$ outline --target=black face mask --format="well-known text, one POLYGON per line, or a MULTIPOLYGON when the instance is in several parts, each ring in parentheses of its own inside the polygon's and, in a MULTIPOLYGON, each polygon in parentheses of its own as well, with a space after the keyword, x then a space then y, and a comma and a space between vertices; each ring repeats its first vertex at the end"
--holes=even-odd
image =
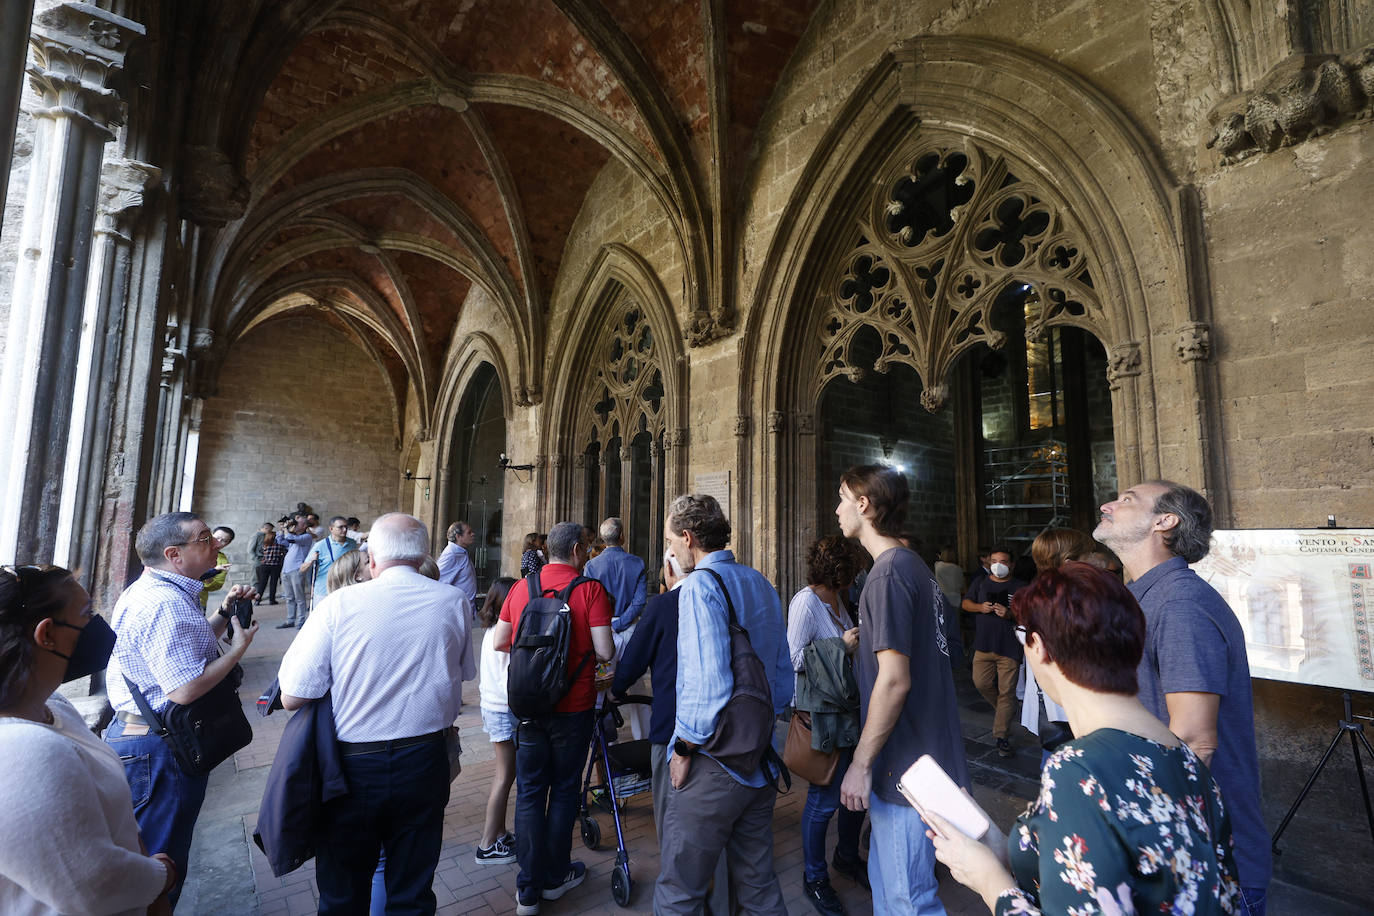
POLYGON ((54 619, 53 624, 79 630, 80 634, 70 656, 50 649, 52 653, 67 660, 68 664, 63 679, 63 684, 106 669, 116 642, 116 633, 100 615, 93 615, 83 628, 54 619))

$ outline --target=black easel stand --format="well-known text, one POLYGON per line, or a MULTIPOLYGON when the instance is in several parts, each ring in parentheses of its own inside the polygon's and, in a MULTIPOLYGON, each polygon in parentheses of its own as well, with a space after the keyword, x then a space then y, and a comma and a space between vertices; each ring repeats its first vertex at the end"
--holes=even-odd
POLYGON ((1364 726, 1356 722, 1352 712, 1350 692, 1343 692, 1344 718, 1339 721, 1337 731, 1326 751, 1280 824, 1272 839, 1272 850, 1275 855, 1281 854, 1278 844, 1281 836, 1327 763, 1333 755, 1342 737, 1349 734, 1370 831, 1371 840, 1374 840, 1374 814, 1360 751, 1361 745, 1374 763, 1374 751, 1364 733, 1364 726))

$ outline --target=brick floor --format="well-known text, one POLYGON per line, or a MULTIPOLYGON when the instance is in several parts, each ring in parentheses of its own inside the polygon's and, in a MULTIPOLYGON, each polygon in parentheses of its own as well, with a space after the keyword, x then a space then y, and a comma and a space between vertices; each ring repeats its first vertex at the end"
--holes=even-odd
MULTIPOLYGON (((479 838, 493 765, 490 746, 480 724, 475 682, 464 687, 465 712, 458 721, 464 741, 463 772, 453 784, 445 816, 444 842, 433 886, 441 914, 513 914, 516 865, 477 866, 473 860, 474 844, 479 838)), ((651 913, 653 884, 660 867, 649 794, 628 799, 621 814, 634 884, 629 908, 621 908, 612 901, 610 885, 615 856, 615 838, 610 814, 596 813, 603 835, 602 849, 586 850, 575 830, 572 854, 586 863, 589 874, 584 884, 557 901, 543 903, 541 911, 548 914, 651 913)), ((1033 791, 1039 756, 1028 746, 1009 764, 996 758, 988 732, 992 711, 977 697, 966 676, 960 678, 965 737, 976 784, 974 793, 1000 824, 1009 822, 1033 791)), ((318 896, 312 862, 280 879, 272 875, 265 858, 251 841, 256 814, 235 815, 243 830, 245 854, 250 860, 255 896, 220 907, 197 906, 195 912, 259 913, 263 916, 297 916, 316 912, 318 896)), ((799 826, 806 793, 805 783, 798 780, 791 792, 778 798, 775 821, 775 862, 790 914, 801 916, 814 912, 802 896, 802 855, 799 826)), ((271 628, 279 620, 266 614, 263 627, 245 662, 245 695, 272 681, 280 658, 296 631, 271 628)), ((287 716, 279 711, 265 720, 254 715, 255 740, 235 756, 236 777, 261 776, 272 761, 287 716)), ((950 914, 986 913, 980 900, 944 874, 940 892, 950 914)), ((861 887, 837 875, 833 883, 852 915, 873 912, 869 896, 861 887)), ((216 793, 234 791, 232 780, 212 780, 208 807, 216 793)), ((1032 737, 1024 732, 1019 743, 1030 746, 1032 737)), ((198 850, 194 861, 204 861, 198 850)))

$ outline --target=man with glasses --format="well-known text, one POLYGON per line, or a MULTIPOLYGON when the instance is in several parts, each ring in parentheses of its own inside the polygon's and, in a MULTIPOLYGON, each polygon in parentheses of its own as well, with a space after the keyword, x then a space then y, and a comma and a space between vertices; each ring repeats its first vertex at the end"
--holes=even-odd
MULTIPOLYGON (((309 568, 314 567, 314 584, 313 591, 314 601, 318 602, 328 594, 327 578, 329 570, 338 559, 347 553, 359 549, 359 542, 348 537, 348 523, 346 518, 339 516, 330 519, 329 536, 313 545, 300 569, 303 577, 309 568)), ((303 619, 298 622, 304 624, 303 619)))
POLYGON ((236 633, 231 647, 221 656, 219 638, 227 628, 236 599, 256 597, 254 588, 237 584, 228 590, 215 614, 207 620, 200 607, 201 575, 215 566, 217 547, 209 527, 197 514, 180 512, 155 516, 138 531, 135 547, 145 568, 141 576, 122 593, 109 620, 118 637, 107 671, 108 694, 116 716, 103 736, 123 761, 142 838, 150 854, 165 853, 175 862, 179 878, 169 894, 174 906, 186 874, 194 826, 205 795, 208 777, 186 775, 163 740, 151 733, 125 681, 126 676, 141 691, 154 712, 164 713, 170 701, 185 706, 205 695, 234 670, 258 631, 258 623, 236 633))

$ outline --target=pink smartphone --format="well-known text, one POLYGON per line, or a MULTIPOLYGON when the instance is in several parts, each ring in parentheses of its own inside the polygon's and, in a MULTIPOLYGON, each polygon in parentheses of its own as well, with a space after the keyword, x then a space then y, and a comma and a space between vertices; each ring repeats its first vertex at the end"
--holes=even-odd
POLYGON ((898 788, 910 803, 921 813, 933 812, 973 839, 981 839, 991 825, 985 813, 945 772, 930 755, 923 755, 900 778, 898 788))

